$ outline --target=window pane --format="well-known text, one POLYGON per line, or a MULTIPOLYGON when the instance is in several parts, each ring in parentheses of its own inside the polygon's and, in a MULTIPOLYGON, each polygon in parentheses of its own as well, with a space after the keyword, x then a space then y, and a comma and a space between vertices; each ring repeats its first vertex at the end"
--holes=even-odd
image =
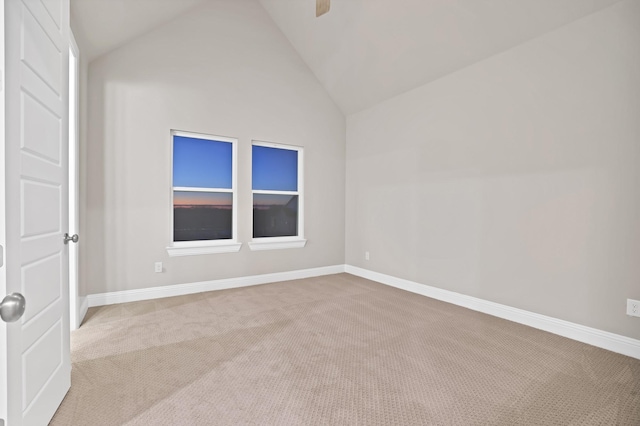
POLYGON ((268 237, 297 236, 298 208, 298 195, 253 194, 253 238, 268 237))
POLYGON ((252 148, 252 189, 257 190, 298 191, 298 186, 297 178, 298 172, 298 152, 294 150, 258 146, 254 145, 252 148))
POLYGON ((178 136, 173 136, 173 186, 188 187, 221 188, 232 189, 232 143, 178 136))
POLYGON ((174 241, 216 240, 232 238, 232 217, 233 193, 218 193, 174 191, 174 241))

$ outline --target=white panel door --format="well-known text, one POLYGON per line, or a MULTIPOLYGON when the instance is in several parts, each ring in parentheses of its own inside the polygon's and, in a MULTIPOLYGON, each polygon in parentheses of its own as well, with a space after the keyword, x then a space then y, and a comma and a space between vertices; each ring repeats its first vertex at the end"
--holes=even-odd
POLYGON ((47 425, 70 387, 68 253, 64 240, 68 219, 68 104, 69 0, 4 0, 5 117, 5 182, 4 201, 6 260, 4 267, 5 294, 19 292, 26 298, 26 311, 19 321, 11 323, 2 323, 4 338, 0 344, 6 345, 6 377, 0 394, 9 426, 47 425))

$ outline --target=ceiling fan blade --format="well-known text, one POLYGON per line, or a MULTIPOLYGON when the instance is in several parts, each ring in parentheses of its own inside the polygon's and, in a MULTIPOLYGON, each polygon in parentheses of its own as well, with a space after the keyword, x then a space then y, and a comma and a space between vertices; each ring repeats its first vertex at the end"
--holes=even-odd
POLYGON ((330 10, 330 0, 316 0, 316 17, 318 17, 326 13, 330 10))

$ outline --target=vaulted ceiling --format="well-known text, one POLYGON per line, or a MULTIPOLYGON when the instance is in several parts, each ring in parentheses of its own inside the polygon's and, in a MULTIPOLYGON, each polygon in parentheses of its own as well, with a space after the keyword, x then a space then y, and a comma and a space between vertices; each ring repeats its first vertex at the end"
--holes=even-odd
MULTIPOLYGON (((264 8, 346 115, 363 110, 385 100, 492 56, 616 3, 620 0, 332 0, 330 13, 315 18, 315 0, 257 0, 264 8)), ((81 47, 90 60, 109 51, 205 2, 226 0, 72 0, 72 22, 76 37, 82 40, 81 47)))
POLYGON ((165 23, 170 21, 198 6, 208 0, 71 0, 71 21, 74 34, 82 50, 82 54, 90 61, 165 23))

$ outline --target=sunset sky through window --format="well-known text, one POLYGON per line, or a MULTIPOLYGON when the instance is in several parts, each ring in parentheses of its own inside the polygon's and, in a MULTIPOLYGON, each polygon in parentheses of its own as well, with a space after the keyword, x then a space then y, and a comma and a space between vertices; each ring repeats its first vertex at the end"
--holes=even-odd
MULTIPOLYGON (((220 189, 232 189, 232 143, 174 135, 173 164, 173 187, 182 187, 213 188, 220 189)), ((191 206, 211 206, 231 208, 232 204, 232 193, 174 191, 174 206, 178 207, 191 206)))
MULTIPOLYGON (((173 140, 173 187, 182 187, 222 189, 232 189, 232 143, 174 135, 173 140)), ((296 191, 298 186, 297 178, 298 154, 295 150, 282 149, 253 145, 252 150, 252 189, 257 190, 296 191)), ((199 206, 213 206, 223 208, 232 208, 232 193, 217 192, 174 191, 174 207, 199 206)), ((265 194, 258 197, 260 205, 285 205, 291 200, 291 196, 265 194)))

